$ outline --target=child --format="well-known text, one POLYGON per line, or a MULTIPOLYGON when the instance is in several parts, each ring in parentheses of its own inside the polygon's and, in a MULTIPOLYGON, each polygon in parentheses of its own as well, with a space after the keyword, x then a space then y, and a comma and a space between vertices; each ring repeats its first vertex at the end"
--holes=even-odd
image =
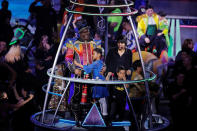
MULTIPOLYGON (((93 74, 93 79, 98 79, 105 80, 104 76, 100 74, 101 71, 103 66, 103 62, 100 60, 102 56, 102 50, 98 48, 96 48, 93 50, 93 54, 92 58, 94 62, 92 64, 86 65, 82 65, 78 63, 75 60, 74 63, 75 65, 83 69, 84 69, 85 72, 89 74, 90 73, 92 72, 93 74)), ((107 110, 107 106, 105 97, 109 96, 109 94, 107 88, 102 86, 95 85, 94 87, 93 85, 92 94, 92 98, 97 99, 99 99, 99 104, 100 102, 102 114, 104 117, 108 115, 107 110)))
MULTIPOLYGON (((111 97, 111 102, 110 119, 112 120, 116 120, 116 115, 119 115, 118 120, 118 121, 122 121, 124 119, 124 115, 126 102, 126 93, 124 87, 124 85, 122 84, 118 85, 114 85, 111 91, 109 92, 112 92, 111 97)), ((126 81, 126 71, 124 67, 123 66, 119 66, 117 69, 116 73, 117 75, 117 80, 121 80, 126 81)), ((108 74, 106 78, 106 80, 109 80, 110 76, 110 74, 108 74)), ((128 86, 127 84, 126 87, 128 86)))
MULTIPOLYGON (((131 86, 129 94, 129 97, 142 97, 140 96, 144 95, 145 91, 145 87, 143 86, 145 86, 144 82, 139 82, 141 83, 134 83, 133 86, 131 86)), ((133 71, 132 75, 131 80, 141 80, 143 79, 142 70, 141 62, 140 60, 136 60, 133 64, 134 71, 133 71)))

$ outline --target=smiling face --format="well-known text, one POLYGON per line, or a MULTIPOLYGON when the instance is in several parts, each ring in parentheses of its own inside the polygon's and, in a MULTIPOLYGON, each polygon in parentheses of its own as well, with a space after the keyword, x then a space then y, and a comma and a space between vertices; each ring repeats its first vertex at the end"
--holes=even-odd
POLYGON ((118 49, 120 50, 124 49, 123 50, 126 48, 126 44, 122 42, 118 42, 118 49))
POLYGON ((80 32, 80 38, 85 41, 88 41, 90 37, 90 33, 88 28, 84 29, 80 32))
POLYGON ((43 48, 45 49, 49 49, 50 47, 50 46, 48 42, 48 37, 49 36, 46 35, 42 36, 42 38, 41 43, 43 48))
POLYGON ((6 44, 6 42, 2 41, 0 41, 0 54, 3 50, 4 51, 7 49, 6 44))
POLYGON ((150 8, 146 10, 146 14, 149 16, 152 16, 154 11, 152 10, 154 9, 150 8))
POLYGON ((121 71, 117 72, 117 75, 119 80, 123 80, 123 79, 125 76, 126 75, 126 71, 124 70, 119 70, 121 71))

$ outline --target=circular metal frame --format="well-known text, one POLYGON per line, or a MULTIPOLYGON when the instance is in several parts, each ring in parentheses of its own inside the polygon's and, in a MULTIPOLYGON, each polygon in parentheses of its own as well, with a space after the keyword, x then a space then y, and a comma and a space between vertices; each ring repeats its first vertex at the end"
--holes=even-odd
POLYGON ((83 12, 68 10, 70 9, 66 8, 64 9, 70 13, 77 14, 85 15, 98 16, 128 16, 136 14, 138 11, 136 9, 132 8, 134 11, 133 12, 125 13, 105 13, 107 14, 95 13, 83 12))
POLYGON ((146 79, 138 80, 121 81, 116 80, 114 81, 99 80, 93 79, 85 79, 77 78, 63 77, 59 75, 55 75, 51 74, 52 67, 51 69, 50 67, 47 72, 48 76, 59 79, 68 81, 73 82, 80 83, 95 84, 102 84, 106 85, 115 84, 126 84, 137 83, 141 82, 150 81, 154 80, 156 78, 156 74, 155 74, 151 71, 145 70, 153 75, 152 76, 152 77, 146 79))
POLYGON ((166 118, 160 115, 156 114, 152 114, 152 117, 155 118, 159 118, 164 122, 162 123, 154 123, 157 124, 157 127, 154 127, 150 128, 144 130, 146 131, 157 131, 166 129, 170 124, 170 121, 166 118))
POLYGON ((70 4, 71 3, 75 5, 83 6, 90 7, 98 7, 96 8, 100 7, 109 8, 113 8, 120 7, 118 8, 123 7, 129 7, 135 4, 134 3, 133 1, 129 1, 132 2, 124 5, 106 5, 92 4, 87 4, 75 2, 72 0, 70 0, 70 4))

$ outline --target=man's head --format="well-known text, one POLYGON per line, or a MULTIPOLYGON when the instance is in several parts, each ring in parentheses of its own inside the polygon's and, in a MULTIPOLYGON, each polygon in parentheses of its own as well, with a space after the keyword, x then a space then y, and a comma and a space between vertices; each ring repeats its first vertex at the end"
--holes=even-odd
POLYGON ((79 33, 80 33, 80 38, 85 41, 88 41, 90 37, 90 33, 88 28, 86 28, 82 29, 79 33))
POLYGON ((102 55, 102 50, 99 48, 95 48, 93 51, 93 57, 92 55, 94 62, 96 60, 100 60, 102 55))
POLYGON ((0 41, 0 53, 7 50, 6 42, 4 41, 0 41))
POLYGON ((158 14, 159 18, 159 20, 163 20, 166 16, 166 14, 162 11, 161 10, 158 14))
POLYGON ((124 77, 126 77, 126 71, 124 67, 125 66, 118 66, 116 70, 116 73, 118 77, 118 80, 123 80, 124 77))
POLYGON ((81 39, 84 41, 88 41, 90 38, 90 33, 88 25, 87 27, 87 22, 84 20, 79 20, 81 21, 77 21, 76 25, 79 31, 80 36, 80 40, 81 39))
POLYGON ((51 0, 40 0, 40 2, 44 5, 42 6, 49 7, 51 6, 51 0))
POLYGON ((146 13, 148 16, 152 16, 154 12, 153 7, 151 5, 147 5, 146 8, 146 13))
POLYGON ((2 8, 2 9, 7 10, 9 5, 9 2, 7 0, 3 0, 1 4, 2 8))
POLYGON ((142 71, 142 67, 141 62, 140 60, 136 60, 133 64, 133 67, 135 71, 137 70, 141 72, 142 71))
POLYGON ((122 36, 120 36, 117 41, 119 51, 120 50, 121 50, 124 49, 122 50, 126 49, 126 43, 127 43, 126 39, 122 36))
POLYGON ((123 19, 122 25, 123 29, 127 31, 130 31, 132 29, 130 24, 128 20, 126 18, 124 21, 123 19))

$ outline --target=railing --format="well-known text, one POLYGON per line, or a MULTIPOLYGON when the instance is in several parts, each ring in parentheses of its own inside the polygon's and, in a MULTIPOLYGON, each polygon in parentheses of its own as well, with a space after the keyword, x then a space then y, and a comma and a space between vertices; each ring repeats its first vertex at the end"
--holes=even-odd
MULTIPOLYGON (((170 24, 169 28, 170 32, 169 32, 172 42, 171 40, 168 52, 168 56, 171 57, 173 57, 177 55, 177 54, 181 49, 181 35, 180 28, 183 27, 187 27, 183 25, 180 25, 180 21, 183 20, 197 20, 197 17, 193 16, 166 16, 166 17, 168 20, 169 26, 170 24)), ((191 26, 186 26, 189 27, 193 27, 191 26)))

